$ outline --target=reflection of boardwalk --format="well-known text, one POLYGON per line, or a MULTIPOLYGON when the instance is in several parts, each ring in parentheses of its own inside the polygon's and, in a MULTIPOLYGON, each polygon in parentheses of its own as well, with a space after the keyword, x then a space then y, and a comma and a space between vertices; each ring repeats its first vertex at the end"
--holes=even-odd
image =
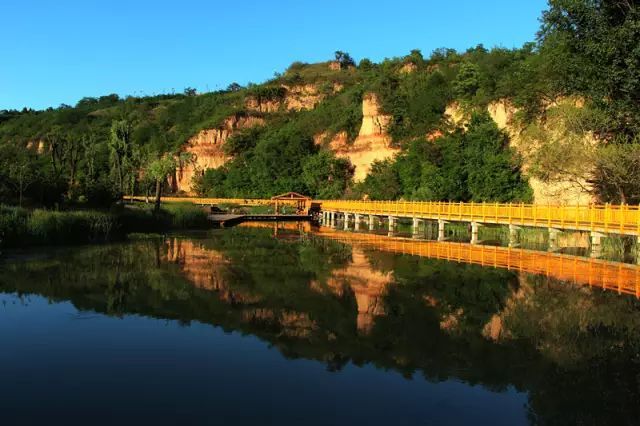
POLYGON ((343 232, 324 227, 319 230, 318 235, 335 240, 362 247, 369 247, 385 251, 480 265, 544 275, 565 281, 570 281, 633 295, 640 298, 640 267, 634 265, 546 252, 462 243, 425 241, 397 238, 363 233, 343 232))

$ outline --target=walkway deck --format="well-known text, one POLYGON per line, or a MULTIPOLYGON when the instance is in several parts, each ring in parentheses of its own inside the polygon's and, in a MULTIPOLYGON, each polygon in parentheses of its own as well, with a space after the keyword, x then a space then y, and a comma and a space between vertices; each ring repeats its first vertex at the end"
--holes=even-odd
POLYGON ((208 219, 215 224, 225 227, 233 226, 245 222, 282 222, 305 221, 310 221, 313 217, 308 215, 285 215, 263 214, 209 214, 208 219))

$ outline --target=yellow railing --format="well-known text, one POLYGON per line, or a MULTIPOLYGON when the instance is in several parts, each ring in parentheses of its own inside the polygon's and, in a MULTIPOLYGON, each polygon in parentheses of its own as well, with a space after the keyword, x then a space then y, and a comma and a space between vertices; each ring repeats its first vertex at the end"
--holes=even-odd
POLYGON ((391 238, 374 234, 343 232, 324 227, 317 233, 321 236, 353 245, 373 248, 378 250, 479 265, 544 275, 563 281, 573 282, 640 297, 640 267, 636 265, 547 252, 491 246, 475 245, 465 243, 449 242, 419 241, 409 239, 391 238))
MULTIPOLYGON (((236 198, 217 198, 195 197, 167 197, 163 196, 161 200, 164 203, 191 203, 201 205, 233 204, 246 206, 255 205, 269 205, 274 203, 274 201, 269 199, 236 198)), ((126 201, 133 201, 144 202, 146 201, 153 202, 153 197, 135 196, 127 196, 123 197, 126 201)), ((278 200, 278 204, 295 204, 295 200, 278 200)))
MULTIPOLYGON (((583 230, 630 235, 640 235, 640 206, 620 205, 572 205, 562 206, 515 203, 472 203, 399 201, 314 200, 313 203, 319 205, 322 210, 329 211, 399 217, 413 217, 437 220, 474 222, 579 230, 583 230)), ((267 205, 274 202, 268 199, 245 199, 163 197, 162 202, 189 202, 202 205, 228 204, 249 205, 267 205)), ((125 200, 136 201, 145 201, 145 197, 137 196, 126 196, 125 200)), ((286 199, 278 203, 288 203, 286 199)), ((289 203, 296 204, 294 200, 289 203)))
POLYGON ((638 206, 620 205, 559 206, 516 203, 503 204, 495 203, 414 202, 406 201, 365 201, 328 200, 316 202, 322 205, 323 210, 341 212, 402 217, 413 217, 451 221, 461 221, 485 223, 508 224, 527 226, 596 231, 610 233, 640 235, 640 211, 638 206))

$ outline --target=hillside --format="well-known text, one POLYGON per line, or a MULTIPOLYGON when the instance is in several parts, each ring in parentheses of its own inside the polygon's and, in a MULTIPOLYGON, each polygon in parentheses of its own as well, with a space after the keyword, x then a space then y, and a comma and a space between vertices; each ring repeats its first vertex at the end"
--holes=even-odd
POLYGON ((425 59, 419 50, 375 64, 365 58, 357 63, 345 52, 336 52, 335 60, 315 64, 295 63, 269 81, 242 87, 234 83, 222 91, 199 94, 188 88, 182 94, 120 98, 115 95, 82 99, 74 106, 63 105, 43 111, 3 111, 0 115, 0 199, 11 203, 23 198, 37 204, 75 202, 103 205, 126 193, 168 192, 223 197, 264 197, 292 190, 320 198, 352 198, 475 201, 532 201, 540 203, 639 202, 640 196, 639 162, 637 96, 640 92, 637 68, 621 64, 638 63, 638 37, 628 37, 638 26, 638 7, 611 10, 585 1, 590 7, 572 9, 571 2, 552 2, 537 41, 516 49, 474 47, 463 52, 440 48, 425 59), (594 44, 624 44, 606 62, 577 42, 587 28, 594 44))

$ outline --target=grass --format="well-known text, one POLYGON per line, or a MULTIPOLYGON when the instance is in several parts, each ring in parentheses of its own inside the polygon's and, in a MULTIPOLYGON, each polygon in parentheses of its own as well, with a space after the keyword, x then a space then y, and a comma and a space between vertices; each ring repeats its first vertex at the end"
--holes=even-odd
POLYGON ((116 207, 110 212, 89 210, 59 211, 39 209, 32 210, 16 207, 0 205, 0 247, 25 247, 39 245, 56 245, 94 243, 123 239, 134 233, 161 233, 169 230, 204 229, 210 227, 206 210, 190 204, 163 205, 160 213, 155 213, 152 206, 141 205, 116 207))
POLYGON ((32 245, 55 244, 73 244, 108 241, 114 237, 118 229, 117 218, 109 213, 94 211, 54 211, 38 209, 31 211, 16 207, 0 206, 0 245, 6 247, 20 247, 32 245))

